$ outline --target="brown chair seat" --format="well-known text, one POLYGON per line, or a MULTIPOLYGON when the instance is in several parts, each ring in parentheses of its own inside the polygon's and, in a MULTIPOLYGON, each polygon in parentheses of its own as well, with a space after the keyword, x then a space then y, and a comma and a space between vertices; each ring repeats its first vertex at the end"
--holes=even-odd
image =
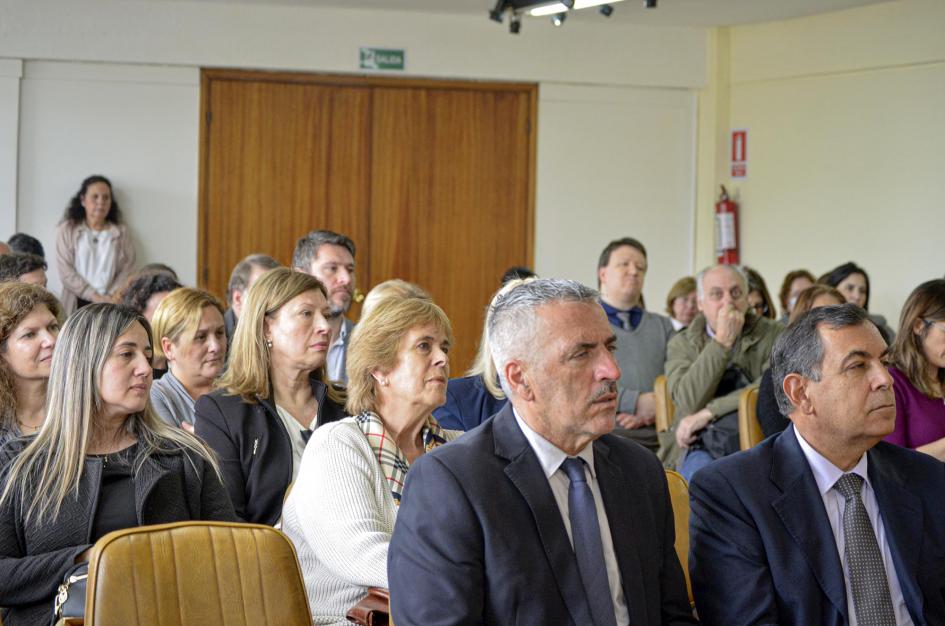
POLYGON ((91 553, 87 591, 85 624, 97 626, 206 626, 240 626, 261 625, 284 626, 310 626, 312 622, 303 581, 294 547, 283 533, 269 526, 218 522, 185 522, 132 528, 110 533, 96 543, 91 553))

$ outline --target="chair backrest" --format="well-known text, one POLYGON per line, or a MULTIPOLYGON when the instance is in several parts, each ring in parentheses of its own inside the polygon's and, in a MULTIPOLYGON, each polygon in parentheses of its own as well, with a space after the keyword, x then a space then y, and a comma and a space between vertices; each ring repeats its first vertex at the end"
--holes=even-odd
POLYGON ((674 417, 675 409, 665 375, 658 375, 654 382, 654 392, 656 404, 656 410, 655 427, 657 432, 662 432, 667 430, 671 427, 674 417))
POLYGON ((92 549, 87 585, 86 624, 90 626, 141 626, 159 624, 163 626, 248 626, 252 625, 311 626, 312 622, 303 581, 294 547, 283 533, 269 526, 218 522, 184 522, 132 528, 110 533, 100 539, 92 549))
POLYGON ((674 514, 675 536, 675 547, 685 578, 690 605, 694 602, 688 567, 689 537, 689 527, 690 507, 688 486, 683 476, 674 470, 665 469, 674 514))
POLYGON ((757 417, 757 406, 759 391, 758 387, 754 386, 746 389, 739 395, 738 423, 739 431, 740 449, 745 450, 750 448, 759 443, 764 439, 764 435, 757 417))

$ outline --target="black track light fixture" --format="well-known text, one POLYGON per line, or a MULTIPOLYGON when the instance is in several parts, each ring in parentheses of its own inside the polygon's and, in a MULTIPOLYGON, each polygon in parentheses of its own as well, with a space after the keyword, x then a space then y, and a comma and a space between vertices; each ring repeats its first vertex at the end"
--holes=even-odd
POLYGON ((552 23, 556 27, 561 27, 566 19, 567 14, 563 12, 552 15, 551 19, 552 23))
POLYGON ((613 6, 608 4, 604 4, 599 7, 599 13, 603 16, 608 18, 612 15, 614 10, 613 6))
POLYGON ((658 0, 645 0, 645 8, 650 9, 652 9, 657 8, 658 0))
POLYGON ((521 29, 521 13, 513 12, 510 18, 509 30, 511 34, 519 34, 521 29))

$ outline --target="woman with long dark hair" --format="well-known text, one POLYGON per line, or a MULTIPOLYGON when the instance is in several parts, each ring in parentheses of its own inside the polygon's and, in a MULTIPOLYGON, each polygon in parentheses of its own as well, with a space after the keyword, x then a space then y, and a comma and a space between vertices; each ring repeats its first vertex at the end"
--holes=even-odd
POLYGON ((908 298, 902 310, 898 336, 891 348, 891 365, 889 369, 894 381, 897 414, 895 430, 886 439, 892 443, 916 449, 945 461, 945 279, 935 279, 919 285, 908 298))
POLYGON ((109 302, 119 287, 123 285, 134 269, 136 257, 129 231, 123 223, 121 211, 113 196, 111 181, 100 175, 92 175, 83 181, 78 192, 71 199, 57 230, 57 266, 63 286, 61 301, 67 314, 91 302, 109 302))

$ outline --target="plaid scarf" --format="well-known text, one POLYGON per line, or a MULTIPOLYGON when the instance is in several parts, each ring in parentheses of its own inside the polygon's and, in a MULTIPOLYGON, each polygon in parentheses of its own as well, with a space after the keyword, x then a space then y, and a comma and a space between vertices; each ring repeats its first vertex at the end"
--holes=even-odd
MULTIPOLYGON (((353 417, 356 423, 367 439, 387 479, 395 504, 399 507, 402 492, 406 475, 409 469, 409 463, 405 455, 387 432, 381 420, 377 414, 368 411, 353 417)), ((452 440, 451 432, 441 428, 434 418, 430 416, 421 431, 421 437, 425 453, 452 440)))

